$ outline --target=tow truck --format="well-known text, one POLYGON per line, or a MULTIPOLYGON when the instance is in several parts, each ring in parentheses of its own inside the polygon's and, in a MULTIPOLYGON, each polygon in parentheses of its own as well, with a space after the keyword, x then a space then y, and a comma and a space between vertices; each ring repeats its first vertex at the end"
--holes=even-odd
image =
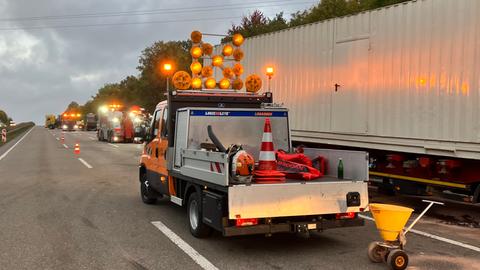
POLYGON ((147 136, 139 167, 139 175, 141 199, 145 204, 153 204, 162 196, 175 204, 186 207, 190 232, 196 237, 208 237, 213 230, 221 232, 225 236, 232 236, 256 234, 270 235, 276 233, 309 233, 313 231, 319 232, 327 229, 365 225, 363 220, 357 216, 359 212, 365 211, 368 204, 368 153, 361 151, 304 148, 304 154, 311 158, 321 156, 327 161, 325 175, 318 179, 308 181, 288 178, 283 182, 273 183, 257 183, 253 181, 237 181, 232 166, 236 164, 231 160, 239 145, 253 156, 256 162, 259 158, 264 121, 268 118, 271 123, 273 141, 276 148, 289 152, 293 152, 290 136, 289 113, 287 108, 274 105, 272 93, 257 94, 215 90, 194 90, 168 91, 167 100, 159 103, 156 107, 151 126, 147 136), (344 174, 341 180, 337 176, 337 162, 343 160, 344 174))
POLYGON ((103 106, 99 108, 98 117, 98 125, 97 136, 99 141, 118 142, 133 142, 134 138, 133 124, 131 120, 125 111, 122 105, 116 104, 110 104, 107 106, 103 106))
POLYGON ((79 127, 78 122, 81 118, 81 114, 75 111, 67 111, 62 114, 61 123, 61 127, 63 131, 74 131, 79 130, 79 127))

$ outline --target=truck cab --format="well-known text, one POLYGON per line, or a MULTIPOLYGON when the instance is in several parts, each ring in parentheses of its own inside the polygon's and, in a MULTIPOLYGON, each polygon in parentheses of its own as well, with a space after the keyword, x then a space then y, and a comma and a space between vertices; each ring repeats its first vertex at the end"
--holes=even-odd
POLYGON ((319 179, 308 181, 287 178, 285 182, 273 183, 258 183, 254 180, 243 182, 235 181, 232 169, 232 149, 241 148, 252 155, 254 160, 258 162, 261 150, 263 127, 267 118, 271 121, 273 141, 276 149, 281 149, 288 153, 293 151, 290 139, 289 109, 272 105, 273 101, 271 92, 262 95, 224 91, 207 90, 199 91, 171 91, 166 101, 160 102, 156 107, 140 161, 139 173, 141 200, 147 204, 154 204, 160 197, 165 197, 175 204, 186 207, 191 233, 198 238, 208 236, 212 230, 216 230, 227 236, 289 232, 301 232, 320 231, 331 228, 362 226, 365 222, 358 217, 358 212, 364 211, 368 204, 368 154, 364 152, 305 148, 305 155, 311 158, 320 156, 330 161, 325 175, 319 179), (337 162, 340 158, 344 161, 345 179, 336 178, 337 162), (217 146, 219 140, 227 147, 217 146), (217 139, 211 138, 214 132, 217 139))

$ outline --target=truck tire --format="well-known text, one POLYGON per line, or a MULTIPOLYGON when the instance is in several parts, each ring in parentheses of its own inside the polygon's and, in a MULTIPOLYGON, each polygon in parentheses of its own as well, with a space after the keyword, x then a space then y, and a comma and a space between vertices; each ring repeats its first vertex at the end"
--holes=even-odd
POLYGON ((202 210, 202 205, 199 192, 193 192, 189 197, 187 207, 187 212, 189 224, 190 231, 192 235, 198 238, 204 238, 209 236, 212 232, 212 228, 208 227, 207 225, 203 223, 202 219, 203 215, 202 210))
POLYGON ((480 184, 478 184, 473 194, 473 203, 476 204, 480 204, 480 184))
POLYGON ((142 202, 146 204, 153 204, 157 203, 158 195, 148 184, 147 178, 145 173, 144 172, 141 176, 140 183, 140 190, 142 202))

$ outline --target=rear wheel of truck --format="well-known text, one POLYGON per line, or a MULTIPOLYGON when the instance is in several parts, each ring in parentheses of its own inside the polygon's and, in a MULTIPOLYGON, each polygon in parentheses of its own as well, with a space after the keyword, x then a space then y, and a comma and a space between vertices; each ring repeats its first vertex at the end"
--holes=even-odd
POLYGON ((144 204, 155 204, 158 198, 158 194, 149 186, 147 178, 145 173, 141 175, 140 188, 141 198, 144 204))
POLYGON ((200 196, 197 192, 193 192, 190 196, 188 200, 187 211, 189 222, 190 231, 192 235, 198 238, 204 238, 210 235, 212 231, 212 229, 203 223, 202 218, 203 214, 202 213, 202 206, 200 196))

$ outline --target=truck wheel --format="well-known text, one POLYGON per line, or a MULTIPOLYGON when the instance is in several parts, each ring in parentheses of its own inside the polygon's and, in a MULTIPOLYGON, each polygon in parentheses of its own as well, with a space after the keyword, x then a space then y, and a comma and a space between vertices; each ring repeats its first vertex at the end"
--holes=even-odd
POLYGON ((149 185, 146 176, 145 172, 141 177, 140 186, 141 200, 142 198, 143 203, 148 204, 152 204, 156 203, 158 196, 158 195, 149 185))
POLYGON ((210 235, 212 231, 212 229, 203 223, 202 218, 202 206, 200 196, 197 192, 193 192, 190 196, 188 200, 187 211, 189 222, 190 231, 192 235, 198 238, 204 238, 210 235))
POLYGON ((473 197, 473 203, 478 204, 480 204, 480 184, 478 184, 474 192, 473 197))
POLYGON ((393 249, 389 254, 387 260, 387 265, 388 265, 394 270, 405 270, 408 265, 408 256, 403 250, 397 249, 393 249))
POLYGON ((371 242, 368 247, 368 256, 371 261, 375 263, 379 263, 383 261, 384 255, 386 252, 385 248, 377 244, 377 242, 371 242))

